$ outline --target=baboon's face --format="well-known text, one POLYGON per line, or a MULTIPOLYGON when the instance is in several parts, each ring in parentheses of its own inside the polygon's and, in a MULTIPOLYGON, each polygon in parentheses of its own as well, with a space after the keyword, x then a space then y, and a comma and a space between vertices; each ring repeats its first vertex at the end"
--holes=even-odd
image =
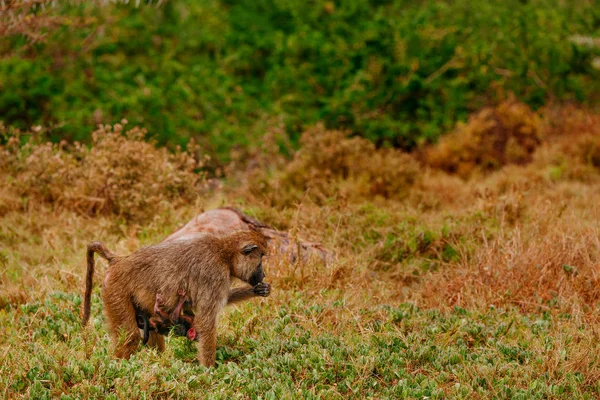
POLYGON ((267 251, 267 246, 266 241, 262 235, 255 232, 247 232, 246 238, 240 242, 239 252, 235 258, 233 272, 232 270, 234 276, 254 286, 263 281, 265 274, 262 263, 262 259, 267 251))

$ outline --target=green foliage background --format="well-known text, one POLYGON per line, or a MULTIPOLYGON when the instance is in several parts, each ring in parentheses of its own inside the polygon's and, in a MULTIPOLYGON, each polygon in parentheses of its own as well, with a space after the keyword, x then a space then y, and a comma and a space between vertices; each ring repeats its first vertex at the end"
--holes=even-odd
POLYGON ((499 93, 514 92, 518 98, 537 108, 552 99, 594 103, 600 97, 599 72, 591 67, 592 50, 577 46, 567 39, 573 34, 592 35, 600 34, 600 8, 591 1, 531 0, 452 1, 366 0, 331 1, 261 0, 176 0, 159 5, 70 3, 52 11, 73 18, 74 23, 49 32, 44 42, 33 44, 16 35, 0 45, 0 120, 9 125, 24 128, 38 124, 53 126, 52 139, 87 140, 97 122, 113 123, 123 118, 147 128, 162 143, 185 144, 190 137, 198 137, 203 145, 224 157, 233 145, 245 147, 258 139, 274 118, 282 118, 293 142, 307 125, 323 120, 328 128, 343 128, 381 144, 410 148, 423 141, 433 141, 473 111, 495 100, 499 93))

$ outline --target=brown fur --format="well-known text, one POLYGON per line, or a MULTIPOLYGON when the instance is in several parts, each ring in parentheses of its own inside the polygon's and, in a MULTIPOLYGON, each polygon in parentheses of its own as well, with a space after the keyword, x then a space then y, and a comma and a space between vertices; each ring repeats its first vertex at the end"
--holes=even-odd
MULTIPOLYGON (((141 338, 135 316, 135 307, 151 315, 155 312, 157 293, 165 310, 175 310, 181 302, 180 293, 185 293, 185 300, 191 302, 194 315, 194 328, 199 338, 198 357, 204 366, 214 366, 216 356, 216 327, 218 314, 226 304, 258 296, 269 296, 271 287, 263 281, 262 257, 267 250, 267 242, 262 234, 252 231, 241 231, 218 237, 208 234, 202 234, 187 238, 159 244, 141 249, 128 256, 118 257, 97 241, 89 244, 87 254, 88 266, 83 316, 83 324, 87 323, 90 313, 90 300, 94 264, 93 253, 96 252, 109 261, 102 294, 104 309, 117 357, 128 358, 137 348, 141 338), (254 285, 230 289, 232 276, 254 285)), ((164 339, 155 332, 151 332, 148 344, 160 350, 164 349, 164 339)))
POLYGON ((210 233, 216 235, 222 235, 239 230, 255 230, 265 235, 271 254, 287 254, 292 264, 300 259, 305 260, 315 256, 327 264, 335 259, 334 254, 319 243, 310 242, 303 240, 292 240, 288 232, 279 231, 243 213, 239 210, 231 207, 225 207, 204 212, 194 217, 185 225, 166 238, 163 242, 168 242, 191 237, 199 233, 210 233))

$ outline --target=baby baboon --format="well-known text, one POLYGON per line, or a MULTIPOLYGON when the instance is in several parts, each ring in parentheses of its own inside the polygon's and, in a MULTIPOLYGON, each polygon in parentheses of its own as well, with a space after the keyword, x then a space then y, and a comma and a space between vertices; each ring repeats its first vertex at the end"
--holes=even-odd
POLYGON ((176 293, 179 295, 179 301, 173 310, 170 314, 165 311, 165 306, 163 298, 160 293, 156 293, 156 301, 154 304, 154 315, 151 317, 139 310, 135 310, 138 314, 138 327, 144 331, 144 345, 148 342, 150 330, 156 331, 162 335, 166 334, 173 329, 175 334, 179 336, 185 336, 192 341, 197 338, 194 328, 194 320, 193 313, 188 312, 184 312, 183 306, 187 303, 185 299, 186 294, 185 290, 180 290, 176 293))
POLYGON ((172 331, 178 336, 185 336, 192 341, 197 338, 193 325, 193 313, 188 309, 184 310, 184 304, 189 305, 190 302, 185 300, 186 292, 183 290, 178 291, 179 301, 171 313, 165 312, 165 305, 161 294, 157 292, 154 308, 154 315, 151 316, 144 312, 136 308, 136 317, 138 326, 143 332, 143 343, 146 344, 149 340, 151 331, 157 332, 162 335, 165 335, 172 331))
MULTIPOLYGON (((140 249, 128 256, 116 256, 99 242, 89 243, 87 253, 87 274, 83 316, 83 325, 87 323, 90 313, 90 304, 95 251, 109 262, 102 293, 104 309, 117 357, 128 358, 137 348, 141 339, 136 318, 136 310, 153 316, 157 302, 157 294, 160 294, 159 310, 175 310, 173 316, 181 313, 181 304, 190 302, 193 313, 193 328, 198 338, 199 360, 206 366, 214 366, 216 358, 216 335, 217 315, 226 304, 240 301, 257 296, 267 297, 270 293, 270 284, 262 282, 265 276, 261 260, 267 249, 267 244, 263 235, 253 231, 240 231, 224 236, 218 237, 206 234, 159 244, 140 249), (250 284, 243 287, 231 289, 231 276, 250 284), (120 344, 119 337, 124 332, 125 340, 120 344)), ((160 350, 164 349, 164 340, 157 331, 151 331, 148 344, 160 350)))

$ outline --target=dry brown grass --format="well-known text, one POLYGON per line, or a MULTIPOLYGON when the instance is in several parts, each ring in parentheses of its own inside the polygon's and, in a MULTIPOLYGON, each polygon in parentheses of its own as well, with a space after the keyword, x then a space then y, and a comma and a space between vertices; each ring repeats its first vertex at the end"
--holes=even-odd
POLYGON ((597 225, 598 212, 593 206, 588 212, 565 210, 563 205, 551 206, 548 202, 542 211, 530 216, 531 220, 512 229, 504 228, 491 240, 486 240, 470 254, 458 261, 456 266, 447 269, 428 280, 422 289, 424 303, 434 307, 448 307, 453 306, 483 308, 490 306, 505 307, 516 306, 527 312, 554 310, 571 313, 596 313, 600 304, 600 263, 598 259, 600 252, 599 232, 597 225))
MULTIPOLYGON (((459 128, 447 143, 468 143, 474 133, 503 131, 506 153, 511 139, 528 149, 524 159, 508 155, 490 172, 477 156, 469 159, 470 171, 488 172, 471 174, 471 179, 459 179, 438 170, 439 165, 416 167, 410 155, 375 149, 356 138, 348 138, 341 132, 324 132, 321 127, 307 132, 303 138, 303 146, 291 162, 275 172, 256 174, 242 187, 228 189, 228 196, 245 199, 257 216, 278 227, 300 232, 335 249, 342 256, 333 270, 308 272, 293 266, 278 266, 278 274, 285 276, 288 287, 299 273, 298 284, 309 281, 316 287, 375 287, 376 297, 385 302, 393 299, 412 300, 423 306, 443 309, 459 306, 482 309, 489 307, 517 307, 525 312, 543 311, 594 314, 600 302, 598 280, 600 274, 598 216, 594 206, 600 199, 600 192, 592 185, 600 176, 594 161, 595 144, 598 139, 597 114, 579 109, 562 112, 547 109, 540 117, 516 102, 507 102, 492 110, 486 110, 474 117, 467 128, 459 128), (387 169, 391 177, 398 170, 398 186, 390 197, 371 190, 383 165, 388 165, 387 157, 398 163, 396 169, 387 169), (502 122, 490 131, 478 130, 474 126, 489 120, 502 122), (562 127, 560 122, 565 114, 571 116, 562 127)), ((493 140, 476 149, 484 154, 493 140)))

